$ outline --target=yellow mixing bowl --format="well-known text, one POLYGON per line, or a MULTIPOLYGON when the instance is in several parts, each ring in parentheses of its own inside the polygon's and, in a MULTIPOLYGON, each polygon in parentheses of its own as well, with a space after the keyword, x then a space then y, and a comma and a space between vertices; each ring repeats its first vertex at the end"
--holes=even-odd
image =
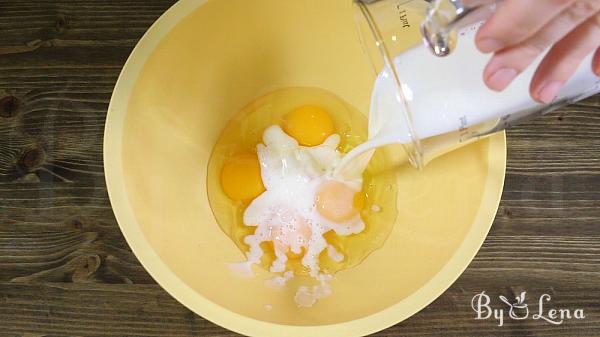
POLYGON ((461 149, 434 161, 421 173, 407 166, 397 170, 399 216, 390 236, 383 247, 372 254, 359 266, 338 273, 332 284, 335 293, 309 309, 294 306, 292 290, 279 292, 264 286, 266 271, 249 280, 233 277, 226 266, 230 262, 243 260, 243 255, 215 222, 207 200, 206 173, 209 156, 220 132, 230 117, 256 98, 277 88, 299 86, 323 88, 337 95, 364 112, 368 111, 373 76, 356 37, 351 0, 182 0, 163 15, 138 44, 122 72, 110 104, 105 133, 105 172, 111 201, 121 229, 139 260, 162 287, 191 310, 224 327, 247 335, 280 337, 359 336, 383 329, 407 318, 431 302, 453 283, 473 258, 491 226, 501 196, 505 167, 505 137, 500 134, 461 149))

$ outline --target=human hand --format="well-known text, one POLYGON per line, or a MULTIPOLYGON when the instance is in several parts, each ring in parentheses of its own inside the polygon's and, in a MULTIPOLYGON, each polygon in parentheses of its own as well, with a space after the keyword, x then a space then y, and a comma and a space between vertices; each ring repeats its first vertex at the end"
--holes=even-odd
POLYGON ((476 45, 483 53, 495 53, 485 68, 483 77, 486 84, 491 90, 502 91, 542 53, 549 47, 551 48, 537 69, 530 85, 530 93, 533 99, 542 103, 550 103, 557 95, 560 89, 574 73, 584 58, 595 51, 592 68, 596 75, 600 76, 600 0, 506 0, 499 4, 497 11, 481 28, 476 37, 476 45))

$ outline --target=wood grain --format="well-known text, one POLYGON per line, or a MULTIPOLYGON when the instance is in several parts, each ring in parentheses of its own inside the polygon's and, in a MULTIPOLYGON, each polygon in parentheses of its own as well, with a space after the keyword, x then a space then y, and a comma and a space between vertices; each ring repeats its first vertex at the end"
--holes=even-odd
MULTIPOLYGON (((143 33, 174 1, 170 0, 119 0, 27 1, 1 0, 0 5, 0 335, 12 336, 236 336, 185 309, 160 288, 142 268, 122 237, 111 210, 104 181, 102 161, 102 141, 105 115, 112 90, 124 62, 143 33)), ((502 202, 492 230, 474 261, 456 283, 438 299, 417 315, 375 336, 600 336, 600 97, 596 96, 509 131, 508 136, 508 170, 502 202), (508 321, 501 328, 492 320, 476 321, 470 305, 471 297, 484 290, 491 295, 513 297, 525 289, 533 299, 543 293, 550 293, 554 307, 585 308, 587 319, 555 326, 539 321, 508 321)))

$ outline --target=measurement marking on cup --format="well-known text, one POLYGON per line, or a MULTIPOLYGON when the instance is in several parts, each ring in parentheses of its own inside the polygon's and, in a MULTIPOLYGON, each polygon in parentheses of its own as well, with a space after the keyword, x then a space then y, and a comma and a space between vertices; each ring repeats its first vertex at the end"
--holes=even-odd
POLYGON ((459 131, 465 131, 467 128, 467 117, 465 116, 463 116, 459 118, 460 124, 459 131))
POLYGON ((460 136, 459 137, 459 143, 461 143, 468 139, 469 134, 468 127, 468 122, 466 114, 465 116, 460 117, 459 120, 460 124, 459 129, 460 136))
POLYGON ((400 5, 397 5, 396 8, 397 8, 400 20, 402 23, 402 28, 410 28, 410 24, 408 20, 408 15, 406 11, 407 10, 401 9, 400 5))

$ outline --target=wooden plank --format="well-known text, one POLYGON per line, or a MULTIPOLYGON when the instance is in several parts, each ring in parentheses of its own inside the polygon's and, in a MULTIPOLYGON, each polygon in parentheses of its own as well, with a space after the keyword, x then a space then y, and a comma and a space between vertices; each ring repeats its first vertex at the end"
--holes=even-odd
MULTIPOLYGON (((0 324, 2 331, 22 334, 94 336, 238 336, 233 333, 219 327, 186 310, 156 285, 139 285, 134 288, 128 285, 48 283, 42 284, 27 284, 3 283, 0 287, 0 315, 5 319, 0 324)), ((475 320, 475 314, 471 308, 471 298, 483 290, 478 286, 469 285, 478 275, 466 275, 431 305, 410 319, 373 336, 503 336, 546 336, 571 335, 576 330, 578 336, 596 336, 600 328, 600 303, 598 296, 587 296, 597 292, 597 287, 580 287, 577 293, 565 287, 555 286, 551 283, 527 284, 525 288, 518 283, 513 286, 498 287, 485 293, 497 300, 492 305, 498 309, 503 304, 496 299, 499 294, 511 298, 526 288, 530 315, 539 313, 539 304, 530 301, 547 292, 552 298, 544 309, 545 315, 550 308, 584 308, 585 320, 568 320, 560 326, 555 326, 542 320, 529 319, 521 321, 506 319, 500 328, 497 320, 475 320)))

